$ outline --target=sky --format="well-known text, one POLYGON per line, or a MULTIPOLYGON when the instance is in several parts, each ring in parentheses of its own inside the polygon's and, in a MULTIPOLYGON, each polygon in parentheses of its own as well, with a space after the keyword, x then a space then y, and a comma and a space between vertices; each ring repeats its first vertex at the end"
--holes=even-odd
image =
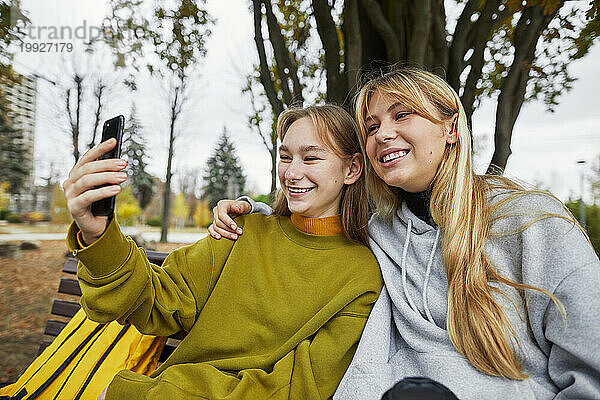
MULTIPOLYGON (((217 20, 207 44, 207 56, 197 67, 180 129, 181 135, 176 144, 175 172, 196 169, 202 173, 207 159, 211 154, 221 132, 226 127, 237 147, 237 152, 247 177, 248 189, 255 193, 268 193, 270 186, 270 156, 257 135, 247 127, 249 100, 241 93, 244 77, 252 68, 257 58, 253 40, 252 19, 247 0, 207 0, 207 9, 217 20)), ((526 183, 540 184, 562 199, 578 198, 581 192, 580 177, 589 173, 590 162, 600 156, 600 118, 596 98, 600 90, 598 74, 600 63, 600 45, 596 44, 585 58, 572 62, 569 68, 577 79, 572 90, 559 98, 559 105, 554 113, 547 112, 541 102, 525 103, 513 131, 512 154, 508 161, 506 175, 526 183), (576 160, 586 160, 588 164, 578 165, 576 160)), ((163 178, 166 169, 168 126, 168 109, 165 90, 158 82, 142 74, 139 90, 133 93, 123 90, 113 92, 106 111, 106 118, 120 114, 129 115, 131 104, 135 103, 151 152, 150 172, 163 178)), ((59 171, 62 179, 66 178, 72 158, 65 122, 57 117, 62 100, 54 85, 39 79, 38 89, 35 148, 36 176, 46 176, 51 162, 59 171)), ((94 34, 93 27, 99 25, 108 10, 108 1, 61 0, 60 4, 55 0, 22 0, 22 7, 28 11, 33 26, 69 26, 89 35, 94 34)), ((35 72, 56 81, 65 79, 73 58, 71 53, 49 53, 17 52, 15 69, 23 73, 35 72)), ((495 104, 491 99, 482 102, 473 117, 473 133, 482 149, 475 157, 476 172, 484 172, 492 156, 495 104)), ((101 54, 88 63, 81 58, 74 62, 90 75, 114 76, 110 54, 101 54)), ((73 42, 76 48, 81 45, 82 39, 73 38, 64 42, 73 42)), ((91 105, 84 110, 91 115, 91 105)))

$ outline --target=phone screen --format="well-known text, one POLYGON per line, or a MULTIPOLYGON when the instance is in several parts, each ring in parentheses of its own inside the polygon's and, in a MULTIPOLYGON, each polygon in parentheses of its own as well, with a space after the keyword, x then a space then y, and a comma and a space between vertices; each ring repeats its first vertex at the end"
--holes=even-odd
MULTIPOLYGON (((110 151, 98 158, 103 159, 119 158, 121 155, 121 147, 124 125, 124 117, 120 115, 108 120, 104 123, 103 128, 101 142, 104 142, 112 138, 116 138, 117 142, 116 146, 110 151)), ((100 200, 93 203, 91 209, 94 216, 106 216, 110 215, 114 212, 115 200, 116 195, 100 200)))

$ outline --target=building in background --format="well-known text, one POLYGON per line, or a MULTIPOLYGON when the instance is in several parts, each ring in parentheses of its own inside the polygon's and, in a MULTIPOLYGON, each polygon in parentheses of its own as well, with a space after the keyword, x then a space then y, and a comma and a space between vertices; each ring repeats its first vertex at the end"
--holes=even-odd
POLYGON ((20 192, 11 197, 11 208, 18 213, 22 213, 33 211, 47 212, 48 208, 48 197, 45 190, 36 190, 34 183, 34 146, 36 115, 37 85, 37 78, 30 76, 22 75, 17 73, 21 82, 10 82, 1 86, 5 93, 11 109, 11 118, 15 128, 22 131, 23 142, 25 146, 27 157, 23 160, 27 165, 28 174, 20 192))

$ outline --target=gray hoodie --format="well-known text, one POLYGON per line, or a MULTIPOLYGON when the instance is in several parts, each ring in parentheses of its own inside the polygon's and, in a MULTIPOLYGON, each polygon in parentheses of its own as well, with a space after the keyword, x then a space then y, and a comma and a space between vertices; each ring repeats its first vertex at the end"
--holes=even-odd
MULTIPOLYGON (((492 235, 485 244, 486 255, 498 272, 509 279, 538 287, 554 294, 564 305, 567 317, 566 326, 557 308, 548 296, 534 290, 527 290, 522 298, 518 291, 504 285, 498 285, 515 304, 516 308, 501 295, 496 296, 515 330, 519 345, 517 349, 529 379, 515 380, 491 376, 476 370, 451 343, 446 328, 448 284, 441 251, 443 232, 419 219, 403 203, 392 220, 386 221, 374 215, 369 223, 370 244, 382 270, 384 286, 368 320, 353 360, 337 390, 334 399, 345 400, 379 400, 384 392, 404 377, 425 376, 447 385, 460 399, 600 399, 600 261, 583 233, 571 222, 555 216, 534 221, 545 213, 567 216, 561 203, 545 195, 529 194, 511 200, 497 212, 505 216, 491 225, 492 235), (530 224, 525 230, 518 229, 530 224)), ((507 194, 497 194, 488 200, 497 201, 507 194)))
MULTIPOLYGON (((490 376, 475 369, 451 343, 446 328, 448 284, 441 253, 442 232, 416 217, 403 203, 393 220, 385 221, 374 215, 369 226, 371 247, 379 262, 384 280, 384 288, 370 315, 354 358, 334 397, 341 400, 362 400, 377 399, 398 380, 412 376, 426 376, 447 386, 461 399, 600 399, 600 263, 593 249, 581 231, 571 222, 554 216, 535 221, 544 212, 567 216, 561 203, 545 195, 528 194, 512 200, 499 210, 499 215, 509 215, 493 223, 491 230, 494 234, 485 244, 486 255, 500 274, 514 281, 529 284, 554 294, 566 308, 567 325, 548 296, 533 290, 526 291, 523 299, 516 290, 501 284, 501 289, 514 301, 518 310, 500 295, 496 296, 515 329, 519 344, 518 352, 529 378, 522 381, 490 376), (519 233, 519 228, 532 222, 529 227, 519 233)), ((489 201, 496 201, 504 195, 497 195, 489 201)))

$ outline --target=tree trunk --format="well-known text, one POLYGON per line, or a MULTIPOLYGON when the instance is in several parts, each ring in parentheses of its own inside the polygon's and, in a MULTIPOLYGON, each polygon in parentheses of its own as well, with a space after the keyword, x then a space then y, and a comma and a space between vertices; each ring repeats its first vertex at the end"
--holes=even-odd
POLYGON ((266 12, 267 25, 276 63, 277 72, 281 82, 281 87, 284 97, 285 103, 289 106, 293 104, 302 105, 303 101, 302 88, 299 81, 296 63, 294 57, 290 54, 276 17, 273 12, 272 5, 270 0, 262 0, 265 6, 266 12), (288 87, 291 80, 292 88, 288 87))
POLYGON ((512 152, 510 147, 513 129, 525 98, 531 64, 535 56, 535 48, 542 32, 558 12, 558 7, 552 14, 544 15, 542 8, 538 5, 524 10, 515 29, 514 37, 515 51, 513 63, 506 77, 502 83, 498 100, 496 116, 496 123, 494 139, 495 147, 491 162, 487 170, 487 174, 498 174, 503 172, 506 167, 508 158, 512 152))
POLYGON ((75 128, 73 134, 74 138, 76 157, 75 163, 79 158, 79 148, 78 148, 80 129, 81 108, 82 96, 82 83, 83 77, 76 74, 74 80, 76 84, 76 94, 77 98, 76 109, 76 117, 75 128))
POLYGON ((272 142, 272 148, 270 149, 271 161, 271 179, 270 198, 273 199, 276 191, 276 186, 278 177, 277 170, 277 138, 276 134, 271 136, 275 138, 272 142))
POLYGON ((408 61, 412 64, 419 66, 425 66, 425 58, 429 40, 429 34, 431 30, 432 15, 431 4, 431 0, 423 0, 415 2, 414 10, 414 23, 411 35, 408 51, 408 61))
POLYGON ((279 98, 272 79, 264 45, 264 40, 262 34, 262 21, 261 0, 253 0, 254 33, 255 32, 254 40, 259 57, 259 64, 260 80, 268 99, 276 118, 284 109, 283 104, 279 98))
POLYGON ((75 162, 76 164, 80 156, 79 145, 79 115, 81 96, 80 90, 81 84, 81 79, 78 75, 74 75, 74 82, 77 84, 75 97, 76 99, 76 109, 75 114, 72 109, 70 101, 71 101, 72 88, 65 89, 64 96, 67 115, 71 132, 71 138, 73 149, 74 164, 75 162))
POLYGON ((470 19, 473 13, 477 8, 480 0, 468 0, 463 9, 463 11, 458 19, 453 35, 452 42, 449 50, 448 67, 446 74, 446 79, 456 92, 460 93, 461 84, 460 83, 460 76, 466 65, 464 57, 469 48, 468 43, 468 35, 473 25, 470 19))
POLYGON ((171 184, 172 176, 172 161, 174 152, 175 132, 175 125, 179 112, 180 92, 181 86, 176 87, 173 101, 171 105, 171 111, 169 135, 169 140, 168 159, 166 175, 166 179, 163 192, 163 205, 161 223, 161 229, 160 242, 165 243, 167 242, 168 231, 170 222, 171 184))
POLYGON ((336 26, 331 13, 331 9, 327 0, 313 0, 313 10, 316 22, 318 33, 325 51, 325 58, 327 97, 328 102, 340 105, 344 104, 347 96, 347 82, 343 78, 340 69, 340 45, 336 26))
POLYGON ((96 98, 96 108, 94 116, 94 123, 92 131, 92 137, 88 145, 88 149, 90 149, 94 146, 97 135, 98 128, 100 124, 102 113, 103 104, 102 102, 103 98, 102 98, 104 91, 106 87, 100 80, 96 87, 94 94, 96 98))
MULTIPOLYGON (((400 58, 400 47, 396 33, 386 18, 379 3, 375 0, 362 0, 363 7, 373 28, 379 35, 384 42, 387 55, 387 62, 392 63, 398 61, 400 58)), ((367 60, 371 58, 363 58, 367 60)))
POLYGON ((345 69, 347 77, 347 85, 349 97, 353 98, 358 89, 360 77, 360 72, 362 64, 362 44, 361 37, 358 0, 346 0, 344 11, 344 24, 343 28, 344 32, 345 44, 344 51, 346 64, 345 69))
POLYGON ((498 15, 498 2, 488 0, 469 34, 469 36, 473 53, 470 58, 470 64, 471 68, 466 81, 461 99, 467 118, 470 127, 471 127, 472 115, 474 111, 474 105, 476 97, 476 93, 477 83, 481 76, 483 67, 485 63, 484 56, 484 52, 487 46, 487 43, 490 38, 495 24, 494 15, 498 15))
POLYGON ((435 68, 441 68, 445 71, 447 69, 448 57, 448 43, 446 38, 447 34, 446 27, 446 14, 443 0, 434 0, 432 7, 432 20, 430 38, 432 52, 430 65, 435 68))

